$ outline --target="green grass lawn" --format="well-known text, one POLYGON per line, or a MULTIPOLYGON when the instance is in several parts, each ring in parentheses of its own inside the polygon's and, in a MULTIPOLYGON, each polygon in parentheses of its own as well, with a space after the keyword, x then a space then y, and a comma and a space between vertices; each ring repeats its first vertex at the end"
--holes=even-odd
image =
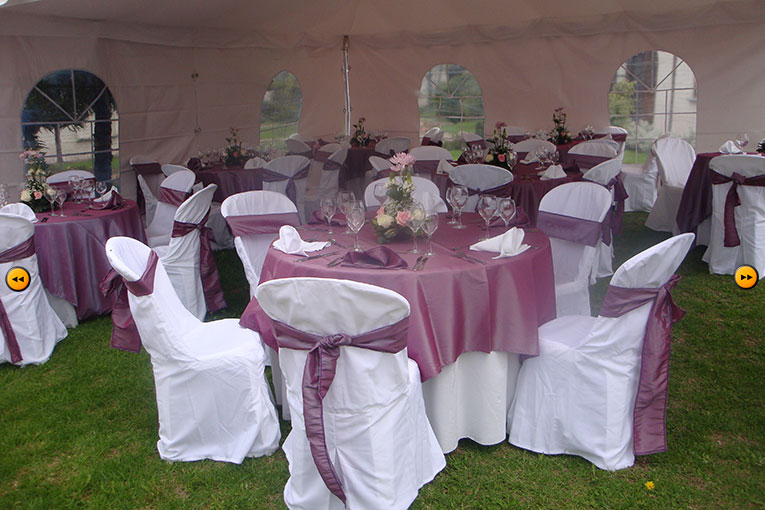
MULTIPOLYGON (((738 290, 730 276, 710 275, 701 258, 704 248, 695 248, 678 271, 683 277, 673 293, 676 303, 689 313, 674 327, 667 422, 669 451, 637 459, 635 466, 618 472, 601 471, 579 457, 537 455, 504 443, 486 448, 464 439, 457 450, 447 455, 447 467, 421 492, 412 509, 561 508, 730 509, 765 508, 765 390, 763 366, 765 282, 749 291, 738 290), (645 488, 647 480, 655 483, 653 491, 645 488)), ((150 357, 109 349, 110 321, 109 317, 82 322, 58 347, 45 365, 18 368, 5 364, 0 369, 0 507, 54 509, 81 508, 112 509, 283 508, 282 491, 289 473, 283 452, 268 457, 245 460, 241 465, 213 462, 163 463, 156 450, 158 424, 150 357)), ((216 254, 229 309, 219 316, 238 316, 246 305, 249 288, 234 250, 216 254)), ((644 228, 644 213, 627 213, 623 237, 616 239, 616 264, 667 236, 644 228)), ((592 290, 593 307, 597 311, 608 282, 602 280, 592 290)), ((290 424, 281 423, 285 438, 290 424)))

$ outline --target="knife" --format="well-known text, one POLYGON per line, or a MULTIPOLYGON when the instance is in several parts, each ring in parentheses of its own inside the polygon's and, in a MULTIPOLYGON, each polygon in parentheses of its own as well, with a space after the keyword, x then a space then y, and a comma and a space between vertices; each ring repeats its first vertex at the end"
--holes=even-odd
POLYGON ((295 260, 298 262, 303 262, 307 261, 321 258, 329 256, 338 253, 337 251, 332 251, 334 252, 330 252, 311 256, 303 258, 299 258, 295 260))

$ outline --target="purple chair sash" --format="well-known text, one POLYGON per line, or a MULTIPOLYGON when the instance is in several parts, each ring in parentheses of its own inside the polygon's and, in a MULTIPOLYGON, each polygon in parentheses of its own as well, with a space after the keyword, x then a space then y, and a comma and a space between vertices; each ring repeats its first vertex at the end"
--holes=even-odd
POLYGON ((206 224, 209 214, 209 210, 199 224, 197 224, 174 221, 171 236, 173 238, 182 237, 196 230, 199 230, 200 238, 200 273, 206 305, 208 312, 214 312, 227 307, 221 286, 219 277, 211 246, 211 242, 215 240, 211 229, 206 224))
POLYGON ((511 182, 497 186, 496 187, 483 190, 471 188, 466 186, 469 196, 484 194, 496 194, 504 191, 508 189, 512 184, 512 180, 511 182))
POLYGON ((405 349, 408 329, 408 316, 395 324, 356 336, 341 333, 322 337, 298 330, 278 321, 271 321, 275 337, 280 348, 285 348, 309 351, 305 365, 302 386, 304 422, 311 452, 318 471, 328 489, 344 503, 346 499, 341 482, 332 464, 326 442, 323 417, 323 400, 327 394, 335 377, 337 361, 340 353, 340 347, 347 345, 387 353, 395 353, 405 349))
POLYGON ((183 191, 170 189, 165 187, 160 187, 157 197, 157 200, 160 202, 166 203, 173 206, 178 207, 188 198, 192 195, 192 193, 183 191))
MULTIPOLYGON (((8 350, 11 356, 12 363, 17 363, 23 360, 15 333, 2 301, 0 299, 0 330, 2 330, 8 350)), ((10 263, 35 255, 35 250, 34 237, 30 237, 29 239, 0 253, 0 263, 10 263)))
POLYGON ((338 171, 342 169, 345 165, 329 159, 324 163, 323 167, 323 171, 338 171))
POLYGON ((666 413, 671 333, 671 325, 679 320, 686 313, 673 302, 670 291, 681 278, 674 274, 665 284, 658 288, 626 288, 609 286, 599 314, 604 317, 616 318, 645 304, 653 302, 646 327, 643 343, 639 382, 633 417, 634 453, 639 456, 667 450, 666 431, 666 413))
POLYGON ((186 165, 187 168, 195 172, 202 170, 203 166, 199 157, 193 157, 188 160, 188 161, 186 165))
POLYGON ((306 164, 305 166, 292 176, 288 176, 272 170, 265 168, 262 171, 263 182, 275 182, 289 180, 286 189, 286 195, 295 203, 297 203, 296 198, 296 187, 294 181, 305 178, 308 176, 310 168, 310 164, 306 164))
POLYGON ((436 146, 440 147, 444 144, 443 143, 442 141, 437 141, 439 142, 432 141, 430 137, 426 136, 422 138, 421 145, 424 146, 436 146))
POLYGON ((296 228, 300 225, 299 218, 297 213, 275 213, 271 214, 259 214, 230 216, 225 219, 232 233, 236 237, 241 237, 246 235, 259 234, 278 234, 281 226, 286 225, 291 225, 296 228))
POLYGON ((528 135, 522 134, 524 135, 508 135, 507 138, 510 143, 517 143, 522 141, 528 139, 528 135))
POLYGON ((710 175, 712 184, 722 184, 730 182, 731 186, 727 193, 724 208, 724 247, 731 247, 740 246, 740 241, 735 222, 735 207, 741 206, 741 201, 737 191, 738 185, 757 186, 761 187, 765 185, 765 174, 747 178, 735 172, 729 177, 710 169, 710 175))
POLYGON ((440 160, 416 160, 413 167, 415 174, 418 173, 434 174, 436 171, 440 163, 440 160))
POLYGON ((603 222, 598 222, 545 211, 538 211, 536 226, 541 230, 549 237, 553 237, 578 243, 594 247, 598 245, 601 240, 607 245, 611 245, 611 234, 609 216, 607 215, 603 222))
POLYGON ((116 292, 117 296, 113 306, 111 315, 113 326, 110 344, 112 348, 134 352, 141 352, 141 339, 130 310, 127 291, 136 296, 145 296, 153 293, 156 268, 160 257, 152 250, 149 255, 147 266, 142 275, 138 280, 132 282, 126 280, 114 270, 110 270, 100 284, 101 293, 106 296, 116 292))
POLYGON ((315 161, 323 163, 327 161, 328 159, 332 154, 332 152, 322 151, 319 150, 313 158, 315 161))
POLYGON ((565 157, 565 161, 567 166, 577 165, 582 172, 586 171, 595 166, 612 158, 606 156, 602 156, 583 154, 579 154, 568 152, 565 157))
POLYGON ((151 162, 153 163, 135 164, 131 165, 136 173, 143 176, 158 174, 161 174, 161 165, 157 162, 151 162))
POLYGON ((610 222, 612 233, 617 236, 621 236, 622 221, 625 208, 625 201, 628 195, 621 179, 621 174, 617 174, 605 187, 610 190, 613 189, 614 193, 614 199, 616 203, 616 208, 610 222))
POLYGON ((303 156, 309 159, 313 158, 313 151, 312 149, 304 152, 289 152, 288 155, 296 155, 303 156))

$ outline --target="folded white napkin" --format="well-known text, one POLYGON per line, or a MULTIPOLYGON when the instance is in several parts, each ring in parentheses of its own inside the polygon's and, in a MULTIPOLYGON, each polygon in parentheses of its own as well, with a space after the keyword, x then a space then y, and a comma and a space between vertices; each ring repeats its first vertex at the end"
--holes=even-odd
POLYGON ((470 250, 498 253, 500 254, 493 259, 508 257, 518 255, 530 248, 528 244, 521 244, 524 238, 525 232, 521 229, 514 227, 502 234, 474 244, 470 246, 470 250))
POLYGON ((734 141, 728 140, 720 147, 719 152, 725 154, 737 154, 742 153, 742 150, 738 147, 734 141))
POLYGON ((567 176, 563 169, 561 165, 551 165, 548 169, 543 172, 540 177, 540 180, 548 180, 552 179, 563 178, 567 176))
POLYGON ((110 190, 105 193, 100 197, 94 200, 93 201, 93 202, 100 203, 105 203, 109 201, 110 200, 112 196, 112 192, 118 192, 118 189, 114 186, 112 186, 110 190))
POLYGON ((521 161, 522 164, 529 164, 538 162, 538 159, 535 153, 535 151, 529 151, 526 156, 524 160, 521 161))
POLYGON ((440 174, 444 174, 449 175, 451 171, 454 167, 446 160, 441 160, 438 165, 437 169, 437 173, 440 174))
POLYGON ((319 251, 331 245, 329 242, 304 242, 295 228, 290 225, 283 225, 280 229, 279 234, 279 238, 273 242, 273 247, 285 253, 306 256, 307 252, 319 251))

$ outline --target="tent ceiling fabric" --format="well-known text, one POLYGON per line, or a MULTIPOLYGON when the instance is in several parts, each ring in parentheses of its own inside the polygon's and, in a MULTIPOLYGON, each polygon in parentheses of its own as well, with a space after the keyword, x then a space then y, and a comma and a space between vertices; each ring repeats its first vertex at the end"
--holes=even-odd
MULTIPOLYGON (((0 10, 1 18, 15 15, 68 20, 71 31, 71 20, 79 20, 80 35, 148 43, 186 46, 286 48, 293 47, 339 47, 343 34, 372 47, 454 45, 531 36, 589 35, 630 31, 655 31, 712 25, 765 22, 765 2, 761 0, 479 0, 467 4, 462 0, 423 1, 419 0, 256 0, 12 0, 0 10)), ((12 30, 12 35, 27 35, 30 27, 15 23, 2 29, 12 30)), ((52 35, 63 35, 52 25, 45 30, 52 35)))

